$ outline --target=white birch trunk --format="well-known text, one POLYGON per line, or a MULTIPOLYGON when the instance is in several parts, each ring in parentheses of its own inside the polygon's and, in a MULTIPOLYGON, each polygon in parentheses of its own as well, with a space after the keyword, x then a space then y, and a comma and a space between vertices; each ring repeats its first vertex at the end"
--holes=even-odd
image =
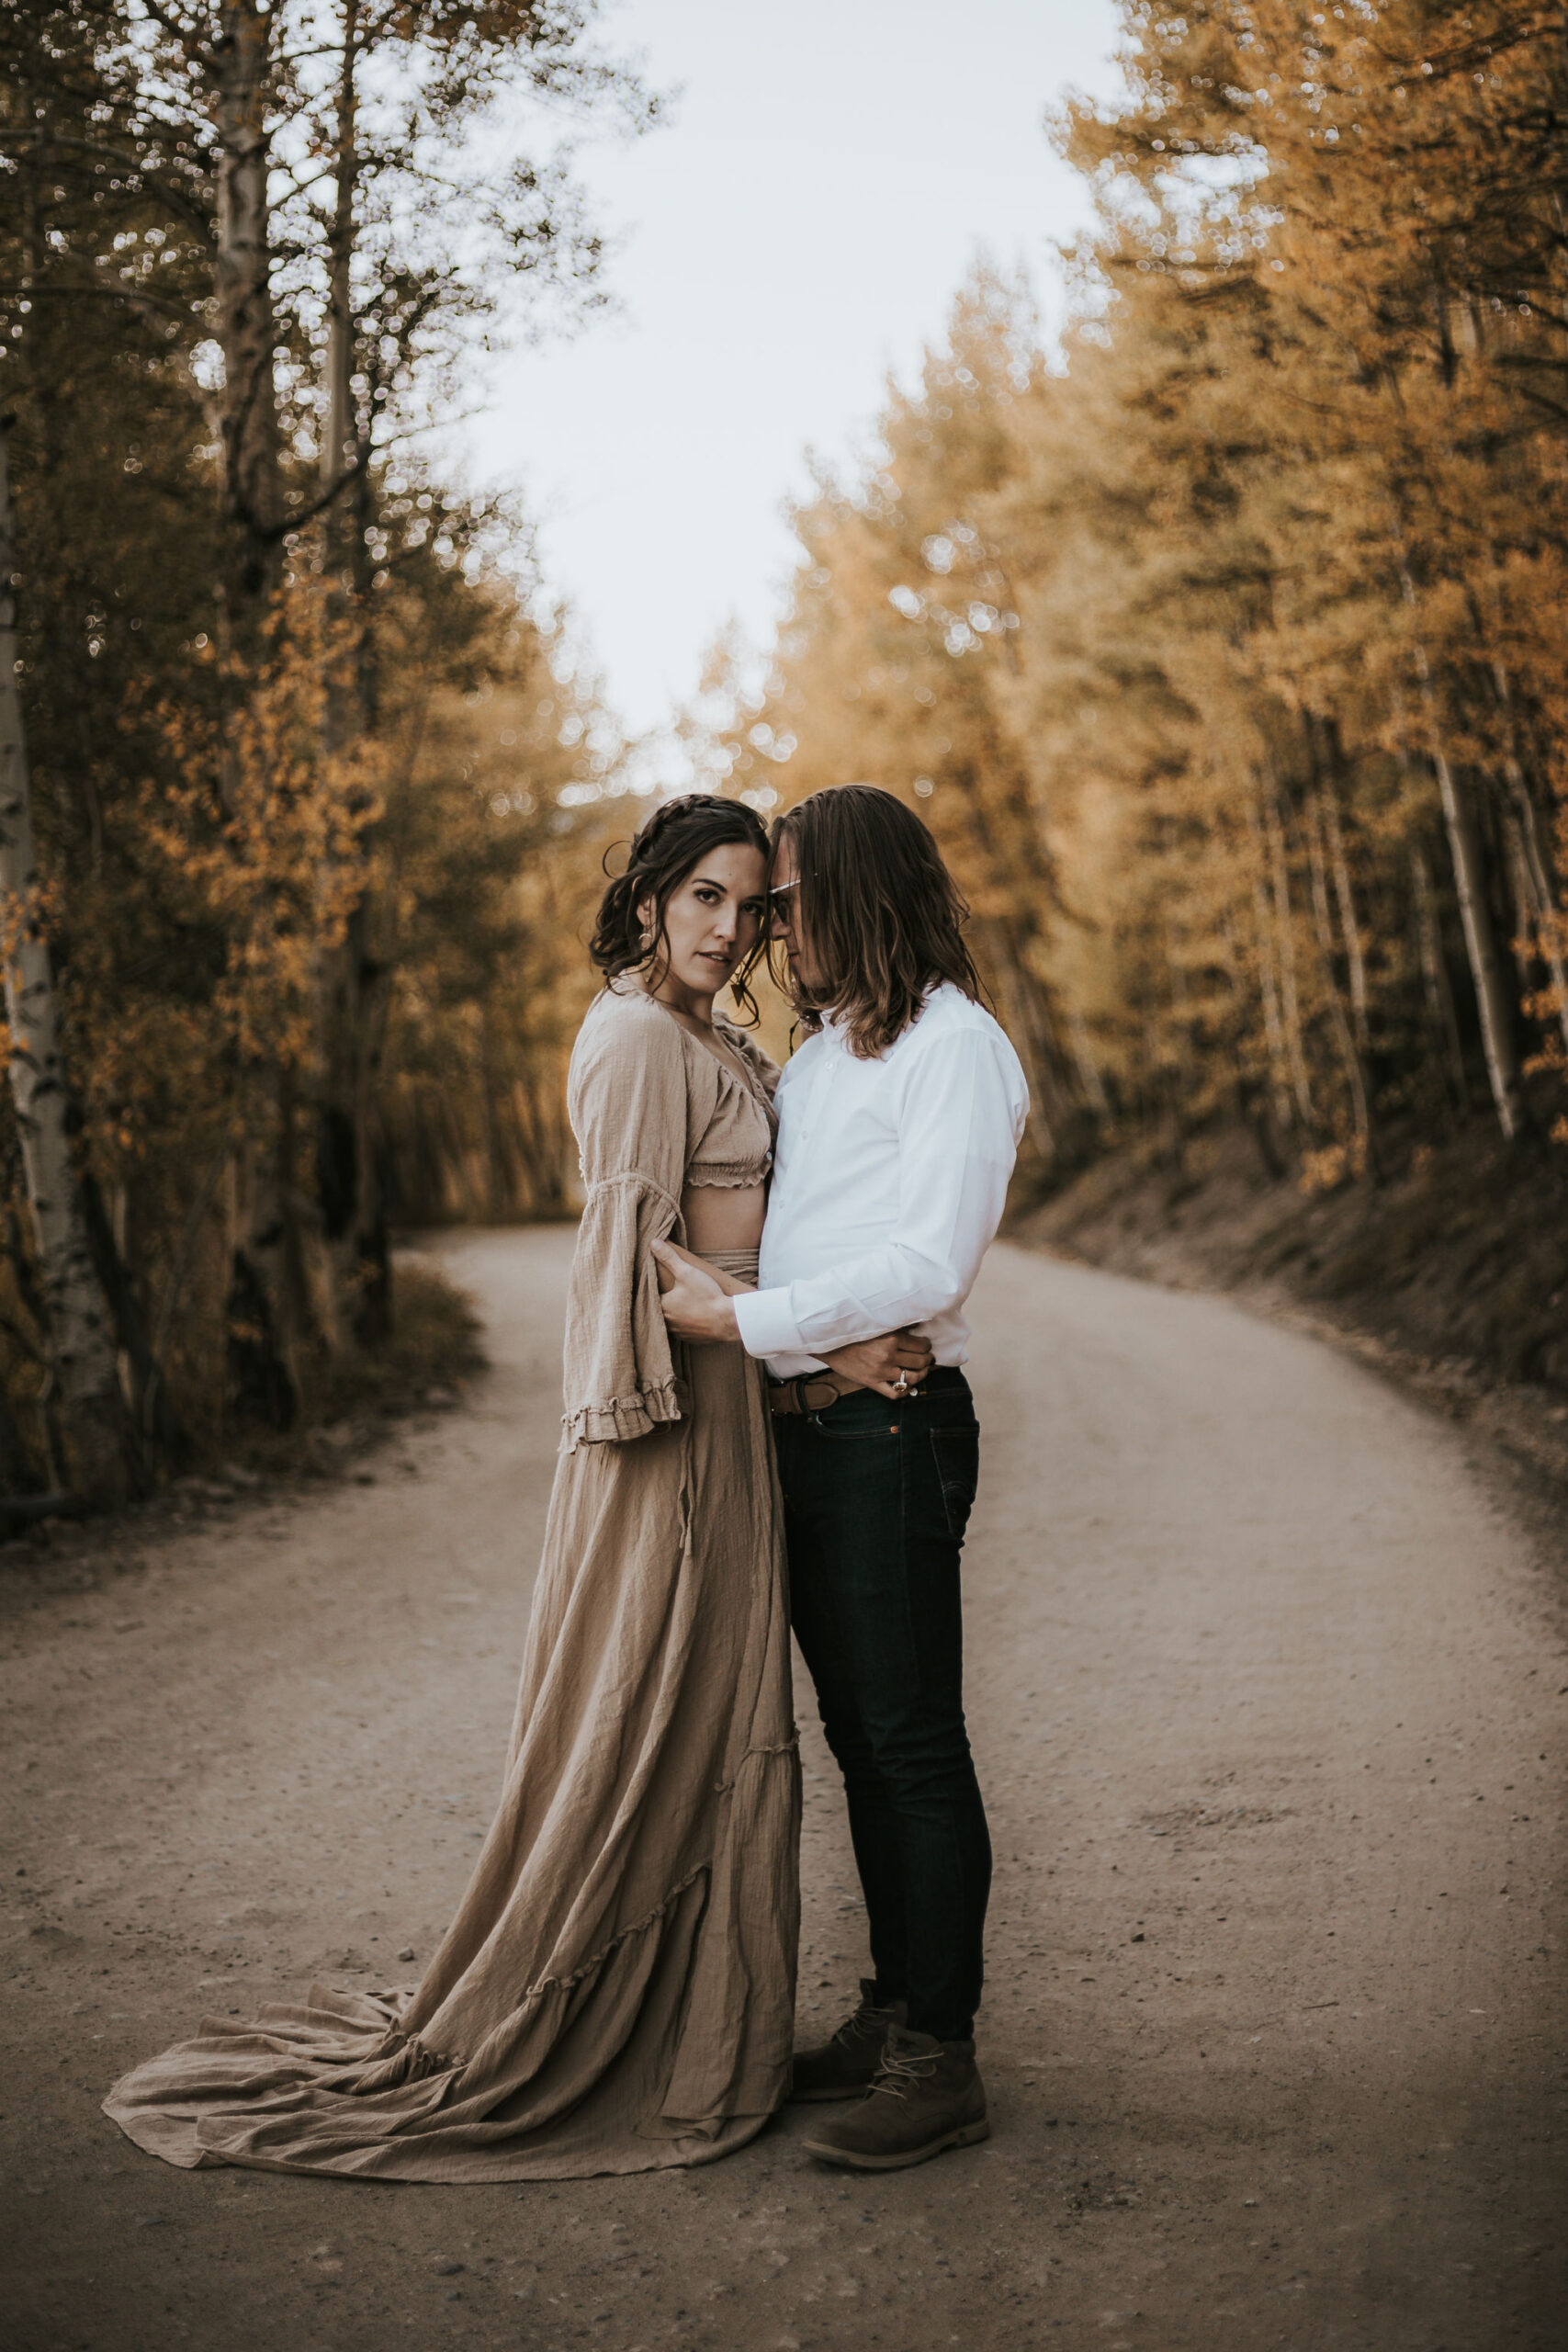
POLYGON ((1417 944, 1428 1014, 1435 1034, 1445 1046, 1456 1102, 1462 1111, 1467 1102, 1468 1085, 1461 1043, 1443 953, 1435 896, 1425 854, 1417 845, 1410 851, 1411 876, 1416 918, 1417 944))
POLYGON ((1349 865, 1345 847, 1337 799, 1332 782, 1325 782, 1321 794, 1336 894, 1347 958, 1350 999, 1358 1049, 1364 1055, 1370 1052, 1368 995, 1363 937, 1357 915, 1349 865))
POLYGON ((39 881, 31 813, 30 785, 17 673, 17 649, 13 579, 16 563, 5 431, 0 427, 0 944, 4 949, 6 1015, 9 1031, 9 1071, 60 1415, 75 1487, 91 1501, 107 1504, 125 1499, 131 1486, 127 1408, 119 1385, 111 1316, 94 1267, 66 1128, 67 1096, 60 1049, 58 1012, 50 954, 37 914, 39 881))
POLYGON ((335 130, 336 171, 329 267, 327 348, 325 359, 324 415, 320 467, 322 490, 331 490, 345 476, 355 459, 357 438, 352 384, 355 344, 352 284, 359 172, 357 132, 358 0, 345 0, 335 130))
POLYGON ((1515 1139, 1522 1120, 1521 1075, 1512 1033, 1512 1006, 1485 891, 1484 865, 1476 818, 1442 750, 1434 748, 1433 756, 1449 840, 1466 946, 1476 994, 1488 1079, 1501 1130, 1506 1141, 1515 1139))
MULTIPOLYGON (((1476 816, 1448 759, 1441 733, 1435 690, 1424 645, 1417 630, 1414 635, 1415 665, 1428 731, 1429 750, 1438 785, 1467 951, 1477 1003, 1487 1076, 1499 1125, 1506 1140, 1516 1138, 1523 1119, 1521 1076, 1513 1031, 1513 1009, 1486 893, 1484 860, 1476 816)), ((1418 608, 1415 582, 1407 567, 1401 567, 1402 590, 1415 622, 1418 608)))
POLYGON ((224 371, 221 413, 228 509, 241 538, 229 595, 235 621, 254 620, 273 584, 281 492, 274 352, 276 337, 270 278, 269 154, 266 113, 271 76, 272 14, 254 0, 222 0, 220 40, 209 63, 219 148, 214 284, 224 371))

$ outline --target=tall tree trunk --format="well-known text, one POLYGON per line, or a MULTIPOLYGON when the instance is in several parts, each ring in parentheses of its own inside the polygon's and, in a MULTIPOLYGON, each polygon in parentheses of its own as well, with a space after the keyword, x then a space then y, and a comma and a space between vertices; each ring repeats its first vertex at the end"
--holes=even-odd
POLYGON ((80 1176, 81 1197, 88 1242, 101 1289, 112 1313, 124 1370, 123 1384, 130 1397, 133 1421, 142 1439, 153 1442, 164 1468, 182 1469, 190 1459, 190 1442, 158 1371, 148 1329, 127 1261, 123 1230, 118 1232, 91 1169, 84 1169, 80 1176))
POLYGON ((321 449, 321 475, 322 491, 331 491, 347 476, 357 458, 357 426, 353 389, 355 337, 353 300, 353 277, 360 165, 357 138, 358 0, 344 0, 335 129, 334 198, 329 255, 328 311, 323 424, 321 449))
POLYGON ((483 1205, 486 1221, 494 1225, 506 1212, 506 1188, 496 1113, 494 1073, 491 1067, 489 1008, 482 999, 479 1008, 477 1073, 484 1175, 483 1205))
POLYGON ((1407 566, 1400 567, 1403 594, 1412 615, 1414 660, 1428 733, 1429 753, 1438 780, 1471 973, 1476 997, 1485 1065, 1496 1114, 1505 1140, 1514 1140, 1525 1116, 1520 1070, 1514 1032, 1514 1010, 1492 920, 1483 845, 1474 808, 1448 757, 1444 743, 1430 667, 1417 625, 1418 607, 1415 582, 1407 566))
POLYGON ((29 1453, 21 1429, 15 1418, 4 1388, 0 1385, 0 1528, 6 1525, 6 1505, 7 1498, 15 1499, 25 1475, 29 1453))
POLYGON ((1287 1078, 1287 1055, 1270 937, 1270 921, 1266 876, 1267 853, 1257 803, 1248 804, 1247 815, 1254 853, 1253 907, 1258 949, 1259 990, 1262 1004, 1275 1119, 1282 1136, 1288 1135, 1292 1123, 1291 1099, 1287 1078))
POLYGON ((1568 926, 1559 906, 1541 838, 1538 806, 1518 752, 1517 725, 1507 674, 1500 661, 1492 662, 1492 673, 1508 734, 1502 764, 1509 796, 1508 820, 1517 847, 1520 901, 1536 950, 1547 967, 1558 1024, 1564 1042, 1568 1046, 1568 964, 1562 952, 1568 926))
POLYGON ((1092 1042, 1086 1019, 1080 1008, 1074 1003, 1067 1013, 1066 1025, 1069 1046, 1089 1104, 1097 1118, 1108 1122, 1111 1114, 1111 1106, 1100 1069, 1094 1057, 1092 1042))
POLYGON ((1455 1105, 1462 1116, 1468 1106, 1469 1087, 1457 1017, 1443 950, 1435 894, 1424 850, 1418 844, 1410 851, 1411 878, 1416 922, 1417 948, 1429 1023, 1439 1055, 1446 1053, 1448 1074, 1452 1085, 1455 1105))
MULTIPOLYGON (((273 13, 254 0, 220 0, 218 41, 205 62, 217 144, 217 227, 213 292, 225 379, 220 399, 228 544, 223 588, 223 643, 234 697, 243 702, 267 652, 266 631, 280 580, 283 504, 275 364, 276 328, 271 285, 269 107, 273 98, 273 13)), ((288 1271, 297 1245, 284 1170, 285 1074, 267 1063, 246 1071, 237 1196, 242 1215, 234 1238, 228 1306, 229 1396, 240 1419, 281 1430, 292 1426, 299 1406, 294 1360, 298 1340, 288 1271)), ((226 797, 233 803, 239 788, 231 749, 220 771, 226 797)))
POLYGON ((1318 779, 1317 801, 1322 819, 1346 958, 1348 984, 1357 1050, 1364 1057, 1370 1054, 1371 1043, 1363 933, 1357 915, 1350 866, 1346 850, 1336 780, 1345 764, 1335 723, 1324 720, 1322 727, 1324 758, 1318 779))
POLYGON ((1336 968, 1333 929, 1328 897, 1327 857, 1321 789, 1314 789, 1306 824, 1313 908, 1325 989, 1337 1044, 1345 1070, 1356 1136, 1363 1164, 1375 1175, 1379 1172, 1371 1120, 1368 1081, 1336 968))
POLYGON ((1513 1028, 1513 1004, 1504 965, 1498 950, 1487 892, 1484 857, 1474 808, 1441 748, 1433 752, 1472 978, 1475 989, 1488 1080, 1500 1128, 1506 1141, 1516 1138, 1523 1119, 1521 1074, 1513 1028))
MULTIPOLYGON (((1480 597, 1472 594, 1469 599, 1474 628, 1494 688, 1504 729, 1502 764, 1524 889, 1516 891, 1527 918, 1524 925, 1549 975, 1551 1004, 1564 1043, 1568 1046, 1568 914, 1559 901, 1551 856, 1541 836, 1542 797, 1550 808, 1550 792, 1538 797, 1539 762, 1532 762, 1534 778, 1527 766, 1528 748, 1507 668, 1501 655, 1492 650, 1480 597)), ((1486 598, 1499 636, 1506 621, 1502 563, 1495 547, 1486 598)))
POLYGON ((233 536, 225 590, 231 653, 247 657, 255 626, 265 615, 278 578, 282 511, 279 433, 275 377, 276 321, 271 285, 268 109, 272 96, 274 14, 255 0, 221 0, 219 40, 208 64, 218 146, 217 224, 214 277, 218 335, 224 361, 221 414, 226 511, 233 536))
POLYGON ((1277 792, 1271 787, 1265 800, 1264 822, 1270 857, 1275 922, 1279 944, 1283 1024, 1295 1101, 1304 1132, 1309 1137, 1315 1127, 1315 1114, 1304 1049, 1299 1001, 1294 931, 1285 841, 1277 792))
POLYGON ((5 429, 0 426, 0 933, 9 1041, 8 1067, 60 1416, 74 1485, 94 1504, 112 1505, 127 1498, 135 1485, 132 1430, 118 1372, 112 1317, 94 1265, 77 1176, 72 1163, 57 1003, 50 954, 40 923, 29 776, 18 687, 15 592, 16 553, 5 429))
POLYGON ((1217 910, 1217 926, 1223 952, 1223 965, 1232 1006, 1230 1050, 1236 1112, 1254 1140, 1268 1181, 1278 1182, 1285 1173, 1268 1103, 1269 1088, 1266 1079, 1260 1080, 1256 1054, 1246 960, 1232 910, 1223 907, 1217 910))
MULTIPOLYGON (((339 939, 323 947, 318 960, 317 1149, 333 1314, 362 1345, 378 1345, 389 1336, 392 1316, 391 1277, 378 1096, 381 1047, 388 1010, 386 962, 374 952, 376 916, 373 846, 367 831, 360 831, 347 854, 359 868, 359 885, 339 939)), ((328 749, 333 754, 369 737, 374 723, 368 649, 372 565, 365 534, 373 518, 368 438, 353 391, 357 347, 353 294, 362 159, 358 145, 359 0, 344 0, 336 107, 333 214, 331 233, 321 472, 322 494, 349 491, 328 506, 322 523, 327 572, 338 583, 332 606, 342 650, 335 649, 327 700, 328 749)))

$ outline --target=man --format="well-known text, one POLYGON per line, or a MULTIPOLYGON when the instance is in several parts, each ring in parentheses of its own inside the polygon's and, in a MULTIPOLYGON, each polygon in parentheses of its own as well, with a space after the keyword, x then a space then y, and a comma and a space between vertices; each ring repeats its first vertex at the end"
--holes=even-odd
POLYGON ((826 2046, 796 2054, 792 2095, 798 2100, 859 2100, 805 2141, 818 2157, 865 2169, 896 2169, 988 2135, 974 2041, 991 1852, 962 1704, 960 1552, 977 1478, 977 1427, 964 1372, 968 1329, 961 1311, 999 1218, 1029 1101, 1017 1055, 978 1000, 980 987, 960 929, 966 911, 927 828, 891 793, 855 784, 817 793, 785 814, 775 831, 770 929, 787 956, 790 991, 808 1036, 785 1069, 777 1097, 780 1131, 756 1291, 728 1297, 690 1261, 665 1251, 667 1320, 684 1340, 740 1341, 771 1373, 795 1632, 813 1677, 827 1737, 842 1771, 875 1972, 854 2014, 826 2046), (931 1370, 857 1385, 822 1365, 824 1354, 908 1327, 930 1341, 931 1370))

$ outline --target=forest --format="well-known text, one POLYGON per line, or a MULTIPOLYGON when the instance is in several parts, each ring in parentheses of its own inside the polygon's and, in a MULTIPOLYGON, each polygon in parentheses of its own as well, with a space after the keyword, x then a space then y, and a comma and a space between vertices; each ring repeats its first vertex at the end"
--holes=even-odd
POLYGON ((597 300, 600 253, 570 179, 525 157, 497 172, 481 141, 498 95, 532 96, 558 117, 612 112, 636 130, 658 110, 573 6, 354 0, 338 9, 212 0, 184 7, 21 4, 0 28, 5 170, 5 736, 0 830, 9 1081, 0 1119, 0 1494, 117 1498, 259 1435, 287 1436, 318 1410, 332 1365, 387 1345, 395 1316, 389 1224, 558 1207, 565 1167, 562 1058, 589 987, 574 953, 601 856, 599 796, 622 741, 536 577, 525 517, 453 488, 423 455, 491 328, 498 295, 569 319, 597 300))
MULTIPOLYGON (((446 1220, 565 1214, 575 1159, 561 1102, 565 1059, 591 982, 581 948, 604 854, 637 820, 629 747, 538 572, 525 514, 465 493, 423 455, 507 300, 568 321, 599 300, 604 260, 577 186, 545 160, 496 159, 498 96, 645 129, 660 107, 572 0, 182 0, 16 1, 0 28, 5 464, 0 478, 0 922, 6 985, 0 1125, 0 1493, 16 1511, 118 1498, 309 1426, 340 1368, 391 1345, 400 1305, 392 1232, 446 1220)), ((1318 1193, 1376 1187, 1458 1135, 1492 1138, 1543 1203, 1562 1202, 1568 1137, 1568 60, 1562 13, 1525 6, 1124 4, 1120 99, 1061 106, 1047 127, 1093 193, 1095 228, 1071 254, 1067 330, 1045 338, 1025 287, 977 266, 917 384, 891 387, 864 471, 820 479, 795 518, 801 557, 776 642, 759 663, 723 644, 680 728, 699 776, 764 808, 856 778, 906 794, 932 826, 968 895, 984 976, 1029 1071, 1034 1105, 1021 1182, 1037 1195, 1117 1151, 1174 1164, 1221 1124, 1247 1134, 1262 1174, 1318 1193)))

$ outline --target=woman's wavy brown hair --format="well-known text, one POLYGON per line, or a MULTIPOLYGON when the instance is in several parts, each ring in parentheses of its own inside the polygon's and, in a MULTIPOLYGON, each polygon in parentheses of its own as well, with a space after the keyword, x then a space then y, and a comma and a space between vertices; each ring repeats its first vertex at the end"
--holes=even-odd
POLYGON ((974 1001, 982 1000, 982 985, 962 933, 970 913, 926 824, 895 795, 873 785, 851 784, 820 789, 786 811, 774 827, 774 856, 784 839, 791 842, 800 880, 797 923, 817 976, 809 986, 776 974, 808 1033, 815 1033, 830 1009, 855 1057, 870 1059, 886 1051, 916 1018, 931 988, 951 981, 974 1001))
MULTIPOLYGON (((760 818, 746 805, 701 793, 680 796, 658 806, 632 839, 626 868, 612 879, 601 903, 589 946, 590 958, 605 975, 606 984, 623 972, 650 967, 657 981, 660 961, 667 950, 665 918, 671 896, 714 848, 733 842, 769 854, 768 836, 760 818), (639 907, 653 900, 653 922, 647 933, 638 913, 639 907)), ((755 946, 737 967, 728 986, 750 1026, 760 1017, 747 981, 765 948, 765 918, 755 946)))

